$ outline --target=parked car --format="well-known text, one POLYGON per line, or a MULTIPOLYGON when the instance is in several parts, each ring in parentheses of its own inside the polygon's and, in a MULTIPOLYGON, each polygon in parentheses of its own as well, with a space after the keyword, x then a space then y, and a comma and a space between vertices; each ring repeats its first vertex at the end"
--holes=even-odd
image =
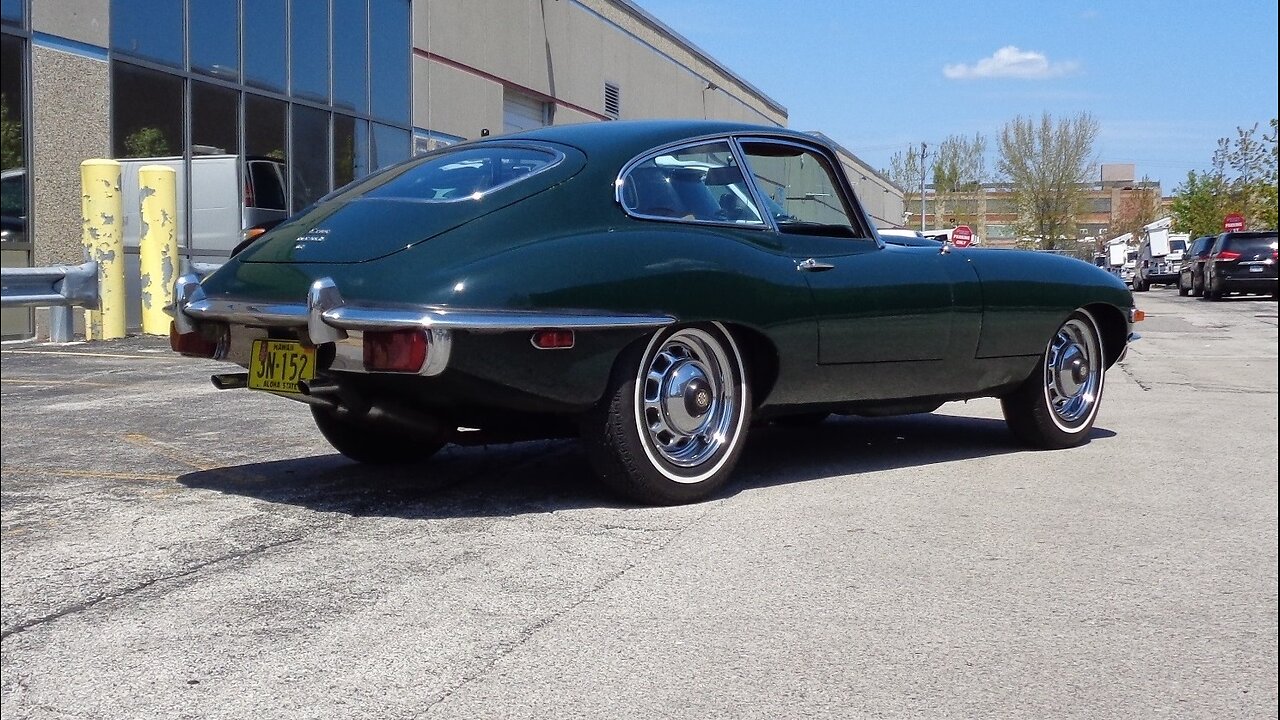
POLYGON ((1269 294, 1275 299, 1277 292, 1277 231, 1230 232, 1219 235, 1213 245, 1205 265, 1204 274, 1204 297, 1216 301, 1233 292, 1269 294))
POLYGON ((1184 255, 1180 264, 1178 284, 1180 295, 1185 296, 1190 295, 1198 297, 1203 294, 1204 286, 1204 266, 1217 236, 1210 235, 1196 238, 1184 255))
POLYGON ((715 121, 644 121, 561 126, 469 142, 438 150, 356 183, 269 230, 201 282, 194 276, 179 278, 171 344, 180 353, 229 361, 246 370, 213 376, 216 387, 258 389, 308 403, 321 434, 345 456, 366 463, 423 462, 465 427, 487 432, 580 436, 598 476, 621 494, 646 503, 684 503, 705 498, 724 484, 741 452, 752 420, 850 414, 874 416, 932 411, 946 401, 998 396, 1012 434, 1035 448, 1065 448, 1087 442, 1100 405, 1106 370, 1124 355, 1136 313, 1130 292, 1112 275, 1074 259, 1028 252, 887 244, 878 237, 830 146, 812 135, 776 128, 715 121))
POLYGON ((884 228, 877 231, 879 236, 885 243, 897 245, 941 248, 943 241, 929 237, 920 231, 895 228, 884 228))

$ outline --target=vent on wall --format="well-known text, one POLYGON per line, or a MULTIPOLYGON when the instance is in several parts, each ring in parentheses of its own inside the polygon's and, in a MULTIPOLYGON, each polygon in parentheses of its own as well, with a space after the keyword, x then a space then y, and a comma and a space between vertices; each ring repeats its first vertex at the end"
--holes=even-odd
POLYGON ((611 119, 618 119, 620 116, 620 87, 615 84, 606 82, 604 86, 604 114, 611 119))

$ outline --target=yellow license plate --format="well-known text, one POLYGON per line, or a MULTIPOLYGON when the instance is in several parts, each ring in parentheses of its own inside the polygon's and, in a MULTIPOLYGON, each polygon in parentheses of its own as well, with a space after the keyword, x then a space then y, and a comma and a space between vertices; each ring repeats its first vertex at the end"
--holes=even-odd
POLYGON ((310 381, 315 375, 316 353, 315 348, 305 346, 298 342, 271 340, 254 340, 249 371, 248 387, 252 389, 289 394, 301 394, 298 385, 299 381, 310 381))

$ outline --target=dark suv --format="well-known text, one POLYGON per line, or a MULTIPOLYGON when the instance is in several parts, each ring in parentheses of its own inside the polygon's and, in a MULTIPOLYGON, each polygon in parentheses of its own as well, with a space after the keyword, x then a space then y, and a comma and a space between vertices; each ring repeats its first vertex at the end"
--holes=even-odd
POLYGON ((1231 292, 1269 294, 1275 299, 1277 292, 1277 232, 1273 230, 1256 232, 1230 232, 1219 235, 1213 245, 1204 268, 1204 296, 1211 300, 1216 300, 1231 292))
POLYGON ((1204 267, 1213 245, 1216 240, 1216 236, 1202 236, 1195 239, 1184 255, 1180 265, 1178 286, 1180 295, 1185 296, 1189 294, 1197 297, 1203 295, 1204 285, 1204 267))

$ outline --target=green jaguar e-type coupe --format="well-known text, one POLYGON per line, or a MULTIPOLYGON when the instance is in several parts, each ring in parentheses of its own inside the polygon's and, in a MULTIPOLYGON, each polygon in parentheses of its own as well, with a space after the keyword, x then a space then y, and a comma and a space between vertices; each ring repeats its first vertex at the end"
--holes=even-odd
POLYGON ((256 239, 203 281, 188 275, 178 280, 171 345, 180 353, 231 361, 248 371, 214 375, 217 387, 258 389, 308 403, 321 433, 338 451, 359 462, 423 462, 466 427, 499 434, 580 435, 601 478, 615 490, 644 503, 684 503, 708 497, 729 477, 754 419, 817 420, 830 413, 881 415, 932 411, 944 402, 986 396, 1000 397, 1011 432, 1032 447, 1063 448, 1085 442, 1099 410, 1105 371, 1124 355, 1135 317, 1131 294, 1119 280, 1086 262, 1041 253, 954 247, 943 243, 892 244, 877 235, 830 147, 817 137, 783 129, 713 121, 652 121, 564 126, 459 144, 399 164, 339 190, 256 239))

